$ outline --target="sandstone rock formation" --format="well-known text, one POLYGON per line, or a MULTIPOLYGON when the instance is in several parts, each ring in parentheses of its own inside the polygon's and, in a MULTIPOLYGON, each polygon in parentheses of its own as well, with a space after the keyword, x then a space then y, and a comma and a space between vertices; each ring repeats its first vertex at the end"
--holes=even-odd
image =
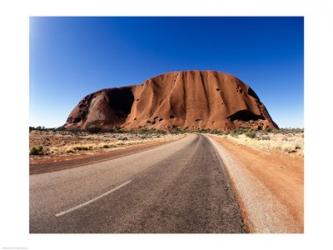
POLYGON ((244 127, 258 129, 277 128, 264 105, 252 89, 234 76, 220 72, 212 71, 180 71, 160 75, 147 80, 143 84, 119 88, 104 89, 86 96, 74 109, 70 114, 64 126, 68 128, 86 129, 89 125, 105 129, 119 127, 125 129, 151 128, 167 130, 174 128, 179 128, 191 130, 206 129, 226 130, 244 127))

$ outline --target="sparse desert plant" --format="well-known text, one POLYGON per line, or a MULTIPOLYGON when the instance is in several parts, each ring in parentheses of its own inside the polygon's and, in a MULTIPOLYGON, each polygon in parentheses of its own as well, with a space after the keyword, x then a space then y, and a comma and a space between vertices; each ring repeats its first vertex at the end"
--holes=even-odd
POLYGON ((269 133, 273 131, 272 130, 271 128, 266 128, 265 131, 269 133))
POLYGON ((139 135, 139 138, 144 140, 145 139, 149 138, 145 135, 139 135))
POLYGON ((226 136, 230 134, 230 130, 224 130, 226 131, 221 131, 222 136, 223 135, 227 135, 226 136))
POLYGON ((248 131, 248 129, 244 128, 237 128, 232 130, 231 129, 230 134, 231 136, 235 137, 236 134, 237 136, 242 134, 246 134, 248 131))
POLYGON ((264 135, 258 138, 260 140, 270 140, 270 137, 268 135, 264 135))
POLYGON ((215 134, 220 135, 225 135, 229 133, 228 131, 216 130, 211 133, 215 134))
POLYGON ((39 126, 35 127, 31 126, 29 127, 29 131, 35 130, 39 131, 43 131, 48 130, 43 126, 39 126))
POLYGON ((81 151, 82 150, 89 150, 89 147, 85 146, 77 146, 73 147, 73 150, 81 151))
POLYGON ((256 133, 253 131, 249 131, 245 133, 246 136, 252 139, 256 138, 256 133))
POLYGON ((139 129, 135 131, 137 134, 148 134, 152 132, 150 129, 142 128, 139 129))
MULTIPOLYGON (((199 133, 207 133, 212 132, 210 130, 202 128, 200 128, 196 131, 199 133)), ((183 132, 185 131, 181 130, 179 131, 183 132)))
POLYGON ((238 137, 240 133, 236 130, 232 130, 230 133, 231 136, 235 138, 239 138, 238 137))
POLYGON ((173 140, 173 137, 167 132, 154 129, 147 129, 139 132, 143 132, 142 134, 136 133, 133 131, 129 131, 121 133, 108 133, 103 131, 103 133, 92 134, 84 130, 74 129, 74 133, 69 129, 59 131, 49 130, 32 132, 31 132, 29 137, 30 141, 29 153, 30 157, 34 160, 49 159, 49 157, 65 155, 87 154, 87 153, 91 154, 97 151, 103 150, 107 151, 108 149, 143 143, 147 141, 153 141, 157 140, 164 141, 164 137, 167 140, 173 140), (162 138, 163 140, 157 139, 162 138))
POLYGON ((30 150, 30 155, 42 155, 44 154, 43 149, 43 147, 42 146, 38 146, 36 147, 32 147, 30 150))
MULTIPOLYGON (((170 131, 171 134, 182 134, 186 133, 186 130, 175 126, 176 127, 173 127, 170 131)), ((204 132, 204 131, 203 129, 199 129, 198 132, 201 133, 199 132, 204 132)))
POLYGON ((126 132, 124 131, 119 127, 115 127, 113 128, 109 128, 101 130, 106 133, 122 133, 126 132))
POLYGON ((131 132, 131 133, 140 134, 159 134, 163 135, 168 133, 166 131, 152 128, 148 129, 149 128, 139 128, 139 129, 132 131, 131 132))
POLYGON ((92 125, 89 125, 86 129, 89 133, 93 134, 101 132, 101 128, 100 128, 96 126, 91 124, 92 125))
POLYGON ((67 129, 63 126, 58 126, 60 127, 55 128, 55 131, 63 131, 67 129))
POLYGON ((304 129, 302 128, 281 128, 278 130, 273 130, 276 132, 284 134, 293 134, 300 133, 304 133, 304 129))
MULTIPOLYGON (((68 131, 75 135, 77 135, 81 133, 82 131, 78 128, 72 128, 68 129, 68 131)), ((59 131, 63 131, 65 130, 61 130, 59 131)))
POLYGON ((214 129, 209 132, 209 133, 214 134, 218 134, 216 135, 222 134, 222 131, 221 131, 214 129))
POLYGON ((289 148, 287 147, 283 149, 285 150, 284 151, 288 153, 293 153, 297 152, 297 150, 293 148, 289 148))

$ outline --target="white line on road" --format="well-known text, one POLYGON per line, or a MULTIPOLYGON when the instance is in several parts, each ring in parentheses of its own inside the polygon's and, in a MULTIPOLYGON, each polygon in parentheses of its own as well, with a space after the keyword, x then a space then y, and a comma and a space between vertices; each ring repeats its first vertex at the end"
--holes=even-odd
POLYGON ((90 204, 90 203, 94 202, 103 197, 125 186, 129 184, 132 180, 129 180, 114 188, 92 199, 88 201, 78 205, 69 209, 56 214, 55 216, 58 217, 66 214, 83 207, 90 204))

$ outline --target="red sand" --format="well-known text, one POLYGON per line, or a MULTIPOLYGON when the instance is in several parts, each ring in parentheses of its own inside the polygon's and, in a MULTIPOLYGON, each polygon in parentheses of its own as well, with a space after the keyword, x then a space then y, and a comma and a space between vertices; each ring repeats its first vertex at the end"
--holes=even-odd
MULTIPOLYGON (((246 216, 248 229, 253 232, 272 232, 291 233, 289 232, 303 233, 304 229, 304 161, 303 157, 296 156, 292 157, 278 152, 268 152, 254 149, 231 141, 227 139, 215 137, 211 137, 222 145, 233 158, 234 164, 229 166, 229 170, 237 168, 239 173, 242 172, 247 178, 242 178, 242 183, 239 183, 238 176, 230 174, 236 187, 245 187, 244 189, 240 188, 237 190, 242 208, 246 216), (250 183, 245 183, 247 179, 254 180, 250 183)), ((228 164, 225 152, 224 159, 228 164)))

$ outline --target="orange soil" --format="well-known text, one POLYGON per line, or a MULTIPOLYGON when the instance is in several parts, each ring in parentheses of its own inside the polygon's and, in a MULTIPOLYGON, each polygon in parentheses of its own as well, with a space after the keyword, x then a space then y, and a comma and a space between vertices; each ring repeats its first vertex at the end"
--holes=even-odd
POLYGON ((267 152, 251 148, 247 146, 238 144, 227 139, 214 137, 215 140, 223 144, 224 147, 231 153, 267 188, 280 202, 286 206, 289 212, 298 224, 300 231, 304 232, 304 158, 300 156, 285 156, 287 155, 279 152, 267 152))

